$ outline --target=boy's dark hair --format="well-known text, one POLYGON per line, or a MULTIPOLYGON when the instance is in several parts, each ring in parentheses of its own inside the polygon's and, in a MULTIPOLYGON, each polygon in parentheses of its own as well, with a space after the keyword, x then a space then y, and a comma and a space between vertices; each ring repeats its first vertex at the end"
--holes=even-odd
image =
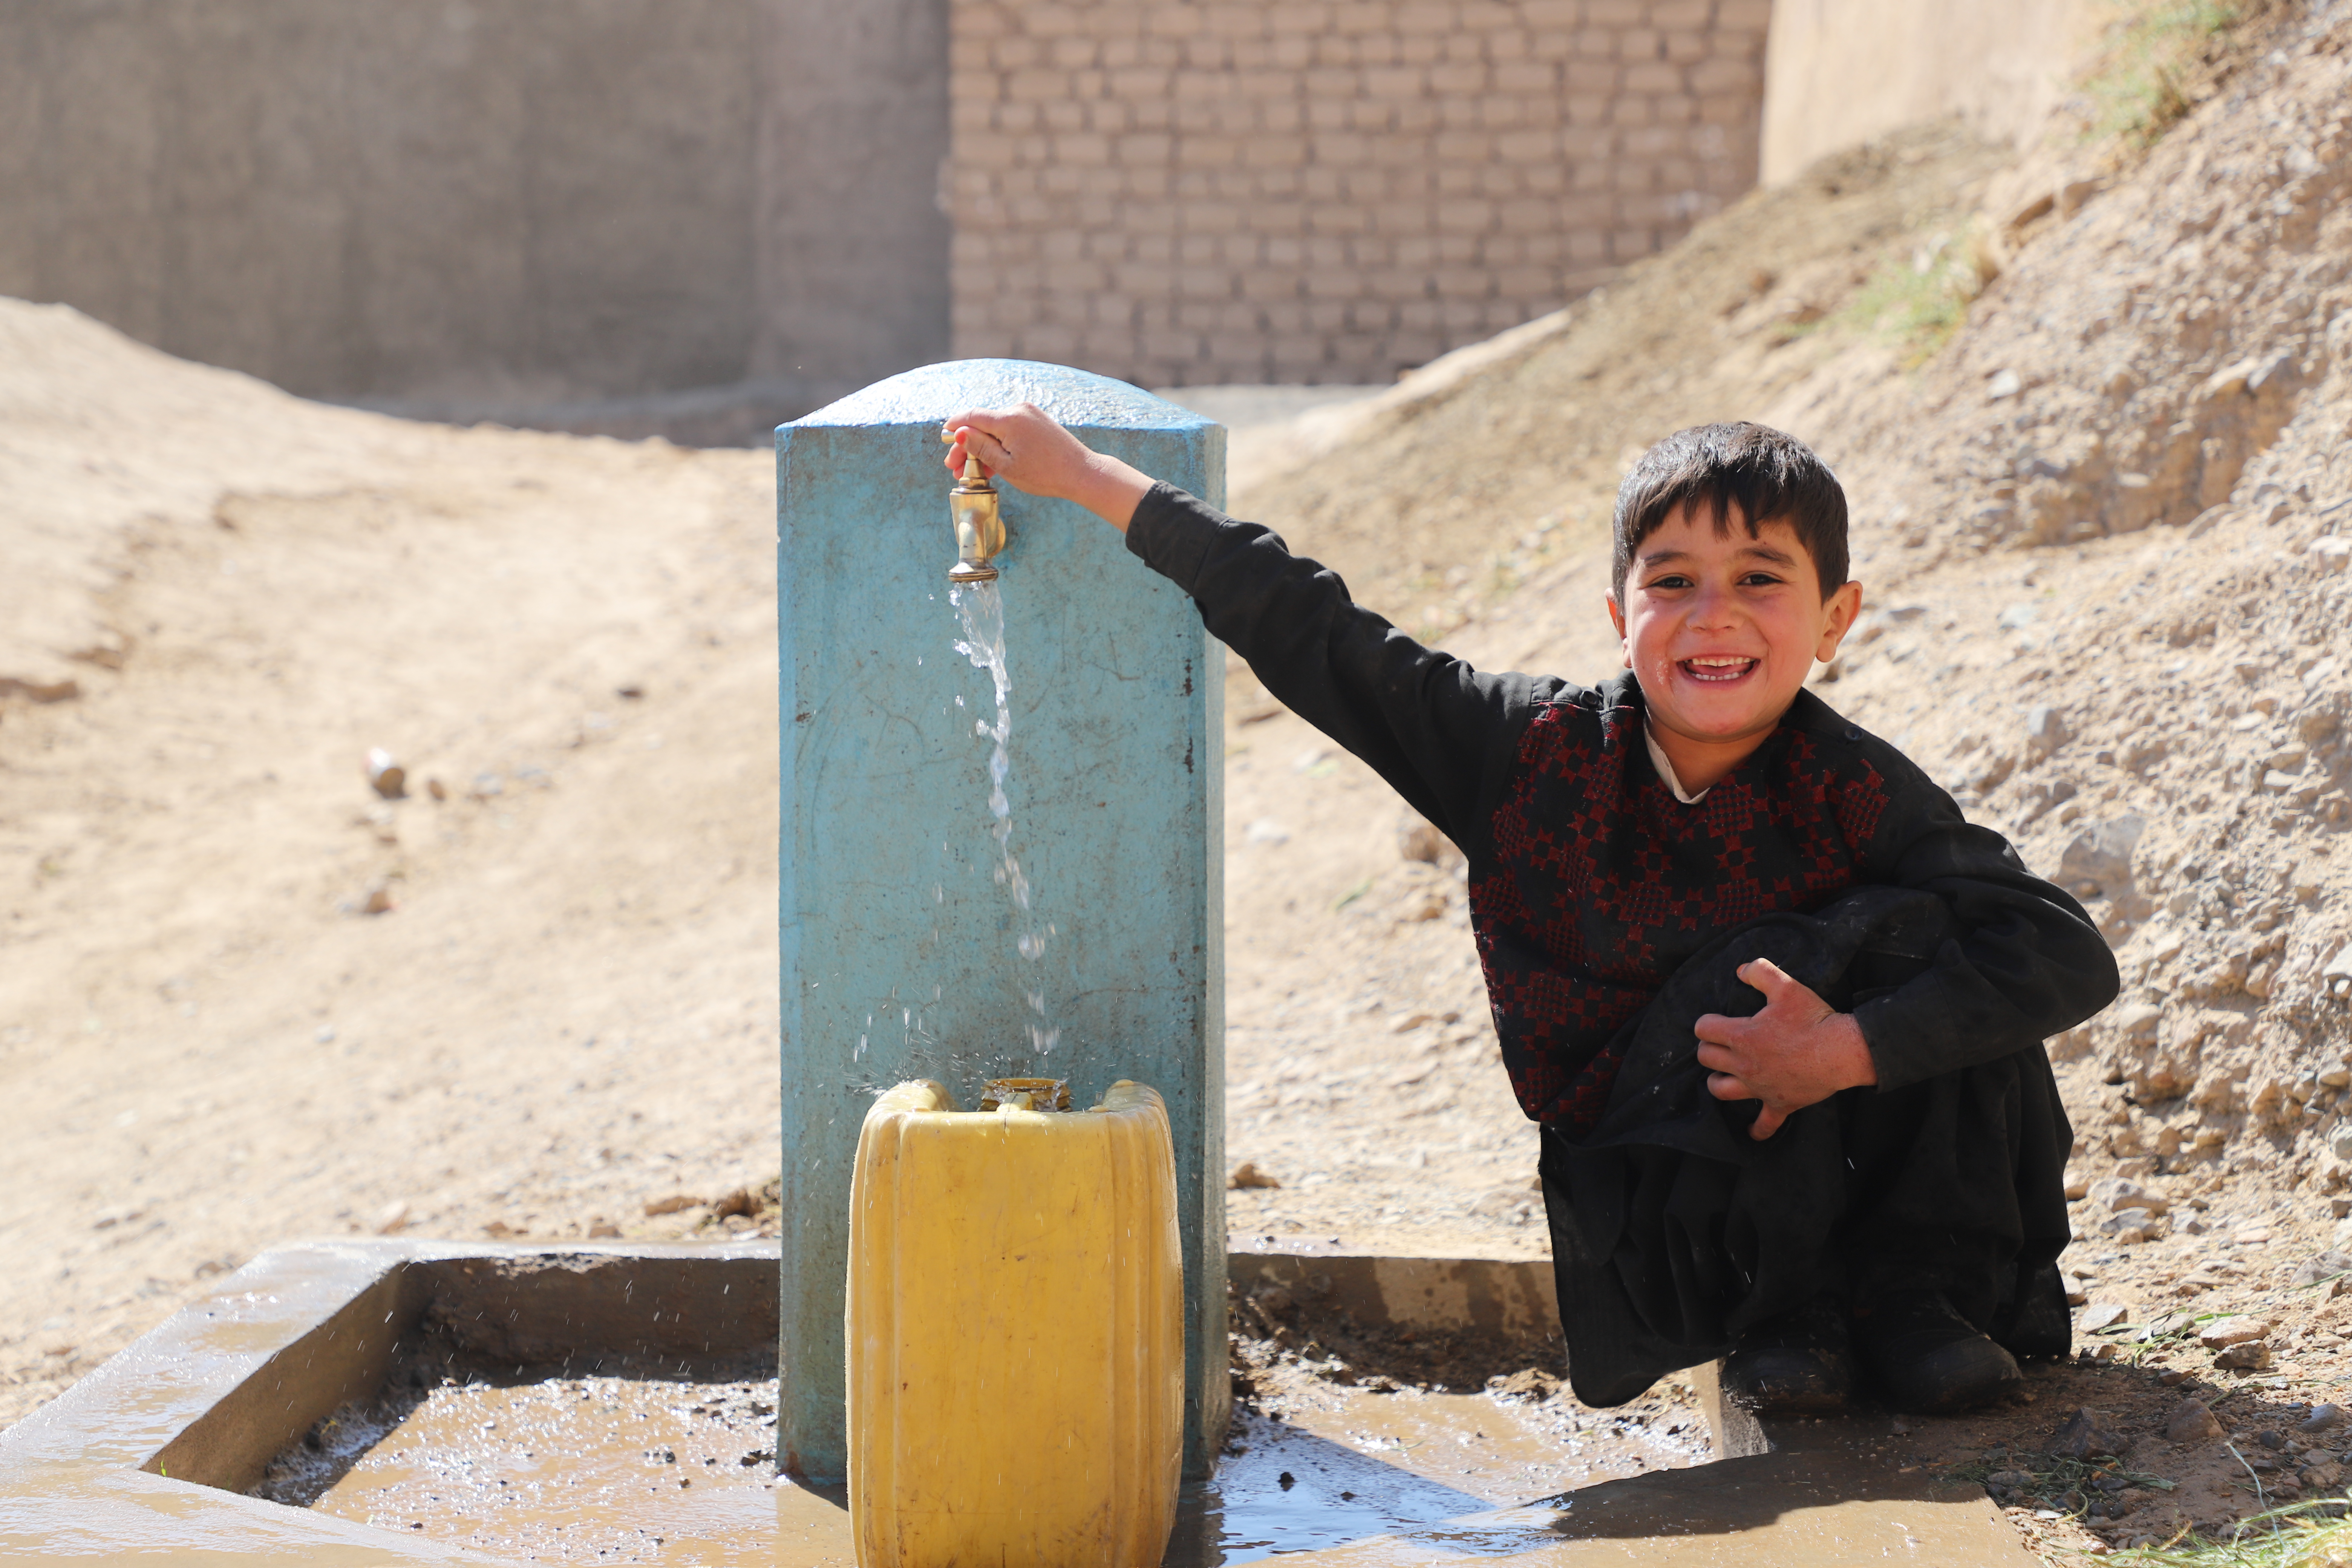
POLYGON ((1790 436, 1760 425, 1740 421, 1686 428, 1665 437, 1649 449, 1620 486, 1613 519, 1612 590, 1621 604, 1635 550, 1679 504, 1694 518, 1703 508, 1711 515, 1719 537, 1730 531, 1729 503, 1737 502, 1753 538, 1765 521, 1787 521, 1813 559, 1824 600, 1848 580, 1847 500, 1835 476, 1809 447, 1790 436))

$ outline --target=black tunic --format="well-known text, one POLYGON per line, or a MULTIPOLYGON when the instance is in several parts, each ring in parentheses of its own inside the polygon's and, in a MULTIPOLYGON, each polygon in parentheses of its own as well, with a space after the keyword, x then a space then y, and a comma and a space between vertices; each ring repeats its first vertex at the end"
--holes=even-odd
POLYGON ((2027 870, 2000 835, 1966 822, 1953 801, 1903 754, 1801 691, 1774 735, 1692 805, 1675 800, 1647 756, 1641 687, 1629 673, 1590 689, 1553 678, 1486 674, 1415 641, 1353 603, 1337 574, 1177 489, 1155 485, 1129 523, 1129 548, 1195 597, 1208 630, 1242 655, 1273 695, 1369 764, 1461 848, 1468 862, 1471 913, 1505 1065, 1522 1109, 1545 1128, 1544 1163, 1574 1381, 1588 1399, 1717 1353, 1744 1327, 1822 1289, 1934 1283, 1980 1321, 2016 1293, 2015 1268, 2047 1262, 2066 1237, 2060 1176, 2070 1136, 2039 1042, 2104 1007, 2118 988, 2113 955, 2077 902, 2027 870), (1728 975, 1769 929, 1787 968, 1857 1018, 1879 1082, 1808 1110, 1760 1144, 1737 1131, 1755 1112, 1706 1097, 1688 1025, 1700 1012, 1754 1013, 1762 997, 1728 975), (1906 1121, 1867 1188, 1854 1189, 1859 1152, 1893 1116, 1906 1121), (1902 1149, 1932 1132, 1990 1152, 2015 1144, 2002 1172, 1948 1151, 1902 1149), (1856 1237, 1876 1236, 1910 1260, 1889 1272, 1885 1244, 1854 1268, 1839 1262, 1856 1237), (1922 1245, 1907 1194, 1924 1179, 1929 1229, 1960 1239, 1922 1245), (1851 901, 1858 890, 1907 889, 1908 900, 1851 901), (1692 1142, 1702 1122, 1731 1135, 1692 1142))

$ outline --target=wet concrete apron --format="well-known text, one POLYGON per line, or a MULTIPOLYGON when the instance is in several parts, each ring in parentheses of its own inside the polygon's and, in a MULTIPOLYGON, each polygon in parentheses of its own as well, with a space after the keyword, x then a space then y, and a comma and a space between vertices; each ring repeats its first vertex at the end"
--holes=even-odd
MULTIPOLYGON (((461 1372, 338 1411, 278 1458, 254 1495, 468 1551, 556 1563, 777 1563, 779 1509, 788 1521, 804 1506, 819 1529, 838 1506, 819 1494, 780 1497, 773 1462, 774 1380, 484 1375, 461 1372)), ((1703 1461, 1708 1449, 1696 1416, 1684 1411, 1658 1428, 1582 1411, 1563 1398, 1318 1385, 1286 1391, 1276 1411, 1243 1413, 1215 1480, 1185 1488, 1168 1563, 1201 1568, 1326 1547, 1473 1514, 1612 1476, 1703 1461)))

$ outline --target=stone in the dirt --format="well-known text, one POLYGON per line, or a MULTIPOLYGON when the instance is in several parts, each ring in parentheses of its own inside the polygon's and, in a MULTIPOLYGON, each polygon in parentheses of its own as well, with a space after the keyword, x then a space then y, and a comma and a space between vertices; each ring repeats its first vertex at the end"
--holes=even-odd
POLYGON ((2136 815, 2125 815, 2079 832, 2062 852, 2057 880, 2071 889, 2090 883, 2095 890, 2112 893, 2128 886, 2131 880, 2131 856, 2144 830, 2145 819, 2136 815))
POLYGON ((2096 1228, 2100 1236, 2126 1244, 2143 1242, 2153 1238, 2158 1228, 2158 1215, 2146 1207, 2129 1207, 2102 1218, 2096 1228))
POLYGON ((2188 1444, 2212 1440, 2222 1436, 2223 1428, 2206 1405, 2196 1398, 2186 1398, 2168 1415, 2164 1430, 2168 1440, 2177 1444, 2188 1444))
POLYGON ((2296 1431, 2308 1435, 2324 1432, 2340 1424, 2343 1419, 2343 1411, 2333 1403, 2323 1403, 2315 1406, 2307 1416, 2297 1424, 2296 1431))
POLYGON ((2242 1371, 2260 1370, 2270 1366, 2273 1357, 2271 1347, 2264 1341, 2253 1340, 2234 1344, 2220 1352, 2214 1359, 2217 1368, 2242 1371))
POLYGON ((377 1235, 388 1236, 397 1234, 406 1226, 410 1215, 410 1206, 405 1201, 394 1201, 383 1205, 373 1216, 373 1227, 377 1235))
POLYGON ((2106 1022, 2119 1038, 2128 1044, 2154 1044, 2162 1017, 2161 1008, 2150 1003, 2137 1002, 2117 1008, 2107 1016, 2106 1022))
POLYGON ((647 1217, 656 1217, 681 1212, 699 1205, 703 1201, 697 1196, 680 1193, 649 1200, 644 1205, 644 1211, 647 1217))
POLYGON ((2340 1485, 2342 1480, 2342 1468, 2334 1460, 2321 1459, 2298 1471, 2297 1480, 2305 1489, 2312 1490, 2330 1490, 2340 1485))
POLYGON ((2095 1333, 2125 1321, 2129 1313, 2126 1306, 2116 1302, 2100 1302, 2089 1305, 2077 1324, 2081 1332, 2095 1333))
POLYGON ((1277 1178, 1261 1169, 1253 1162, 1245 1161, 1235 1166, 1229 1179, 1229 1187, 1235 1189, 1276 1189, 1283 1185, 1277 1178))
POLYGON ((2128 1439, 2111 1426, 2105 1414, 2083 1406, 2058 1428, 2052 1439, 2049 1451, 2080 1460, 2119 1455, 2128 1447, 2128 1439))
POLYGON ((2220 1350, 2261 1340, 2271 1332, 2274 1325, 2267 1320, 2246 1314, 2237 1314, 2214 1320, 2201 1327, 2197 1337, 2200 1345, 2209 1350, 2220 1350))
POLYGON ((2153 1215, 2162 1215, 2168 1211, 2170 1201, 2167 1196, 2137 1182, 2111 1177, 2092 1184, 2087 1193, 2092 1201, 2109 1211, 2118 1213, 2131 1209, 2143 1209, 2153 1215))
POLYGON ((2292 1287, 2299 1289, 2314 1286, 2324 1280, 2352 1273, 2352 1255, 2330 1249, 2300 1264, 2291 1280, 2292 1287))
POLYGON ((405 772, 402 765, 386 751, 376 747, 366 753, 365 772, 372 787, 378 795, 389 801, 404 797, 405 772))
POLYGON ((2062 1289, 2066 1304, 2072 1307, 2081 1307, 2087 1303, 2087 1288, 2082 1279, 2071 1273, 2061 1273, 2062 1289))
POLYGON ((2024 721, 2028 747, 2038 755, 2047 756, 2063 745, 2071 735, 2063 715, 2055 708, 2043 704, 2029 708, 2024 721))
POLYGON ((1415 816, 1399 834, 1400 857, 1408 861, 1436 864, 1448 855, 1452 847, 1450 842, 1435 826, 1425 819, 1415 816))

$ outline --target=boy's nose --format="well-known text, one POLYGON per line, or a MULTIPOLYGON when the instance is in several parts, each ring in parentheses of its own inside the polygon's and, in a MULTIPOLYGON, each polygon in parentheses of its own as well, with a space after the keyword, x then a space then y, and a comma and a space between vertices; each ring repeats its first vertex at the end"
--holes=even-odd
POLYGON ((1733 624, 1737 616, 1737 601, 1734 595, 1720 588, 1701 586, 1691 602, 1690 623, 1696 629, 1710 629, 1733 624))

